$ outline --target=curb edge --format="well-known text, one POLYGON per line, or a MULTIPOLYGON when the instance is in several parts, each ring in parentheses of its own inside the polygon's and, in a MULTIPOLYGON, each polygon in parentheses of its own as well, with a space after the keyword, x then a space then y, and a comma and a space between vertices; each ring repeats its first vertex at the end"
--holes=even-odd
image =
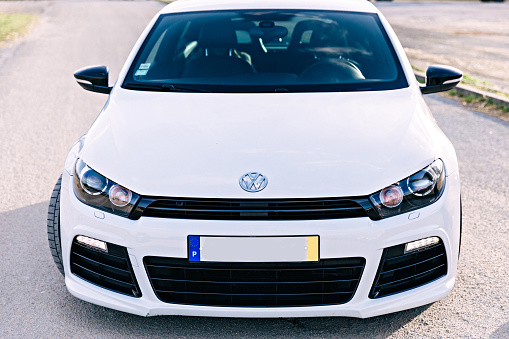
MULTIPOLYGON (((467 85, 458 84, 455 89, 459 93, 463 95, 472 95, 480 97, 491 100, 494 104, 505 107, 509 109, 509 99, 503 97, 499 95, 485 91, 477 89, 467 85)), ((425 81, 425 74, 420 72, 414 72, 415 76, 418 81, 425 81)))

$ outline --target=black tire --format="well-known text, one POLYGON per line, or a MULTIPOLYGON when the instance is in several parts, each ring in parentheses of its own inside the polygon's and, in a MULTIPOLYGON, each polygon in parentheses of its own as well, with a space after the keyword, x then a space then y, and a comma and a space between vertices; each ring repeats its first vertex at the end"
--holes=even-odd
POLYGON ((61 243, 60 230, 60 200, 61 182, 62 176, 60 176, 53 190, 50 201, 48 210, 47 225, 47 230, 49 245, 53 259, 57 267, 61 274, 65 276, 62 257, 61 243))

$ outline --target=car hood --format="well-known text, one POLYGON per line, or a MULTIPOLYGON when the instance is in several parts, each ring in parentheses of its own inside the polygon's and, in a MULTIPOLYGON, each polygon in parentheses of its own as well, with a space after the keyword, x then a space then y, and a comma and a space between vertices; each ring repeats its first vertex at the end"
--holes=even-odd
POLYGON ((437 128, 427 112, 421 97, 411 89, 371 92, 324 93, 220 94, 198 93, 163 93, 126 90, 118 88, 113 92, 103 111, 89 130, 81 156, 88 165, 110 179, 142 195, 185 197, 250 198, 279 198, 357 196, 371 194, 418 171, 434 160, 433 130, 437 128), (269 184, 262 192, 248 193, 240 187, 239 180, 246 172, 259 172, 266 176, 269 184))

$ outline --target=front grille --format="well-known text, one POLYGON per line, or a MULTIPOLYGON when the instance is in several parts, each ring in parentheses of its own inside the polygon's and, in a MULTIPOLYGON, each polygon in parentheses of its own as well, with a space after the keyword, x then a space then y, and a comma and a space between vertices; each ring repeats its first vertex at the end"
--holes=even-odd
POLYGON ((444 245, 441 239, 439 244, 414 252, 404 253, 404 244, 384 249, 379 269, 369 296, 371 298, 378 298, 409 290, 423 285, 433 281, 447 274, 447 259, 444 245))
POLYGON ((145 267, 155 293, 162 302, 172 303, 198 305, 256 307, 274 307, 342 304, 348 302, 353 296, 358 285, 365 263, 365 258, 324 259, 316 263, 239 263, 195 262, 191 263, 184 258, 144 257, 145 267))
POLYGON ((123 247, 109 243, 107 243, 108 249, 107 253, 86 246, 81 244, 75 239, 73 242, 71 252, 71 272, 83 279, 89 282, 112 291, 136 297, 141 297, 141 293, 136 281, 128 256, 127 249, 123 247))
POLYGON ((312 199, 272 199, 268 200, 254 199, 212 199, 190 198, 157 198, 143 197, 130 217, 135 220, 142 216, 166 218, 224 220, 298 220, 331 219, 364 217, 368 216, 375 220, 380 218, 374 210, 368 198, 334 198, 312 199))

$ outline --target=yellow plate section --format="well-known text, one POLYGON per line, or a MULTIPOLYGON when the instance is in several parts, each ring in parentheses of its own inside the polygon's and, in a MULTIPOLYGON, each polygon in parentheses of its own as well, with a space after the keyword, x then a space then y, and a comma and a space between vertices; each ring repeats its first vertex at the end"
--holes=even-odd
POLYGON ((307 239, 307 261, 318 261, 319 259, 319 237, 317 236, 308 236, 307 239))

